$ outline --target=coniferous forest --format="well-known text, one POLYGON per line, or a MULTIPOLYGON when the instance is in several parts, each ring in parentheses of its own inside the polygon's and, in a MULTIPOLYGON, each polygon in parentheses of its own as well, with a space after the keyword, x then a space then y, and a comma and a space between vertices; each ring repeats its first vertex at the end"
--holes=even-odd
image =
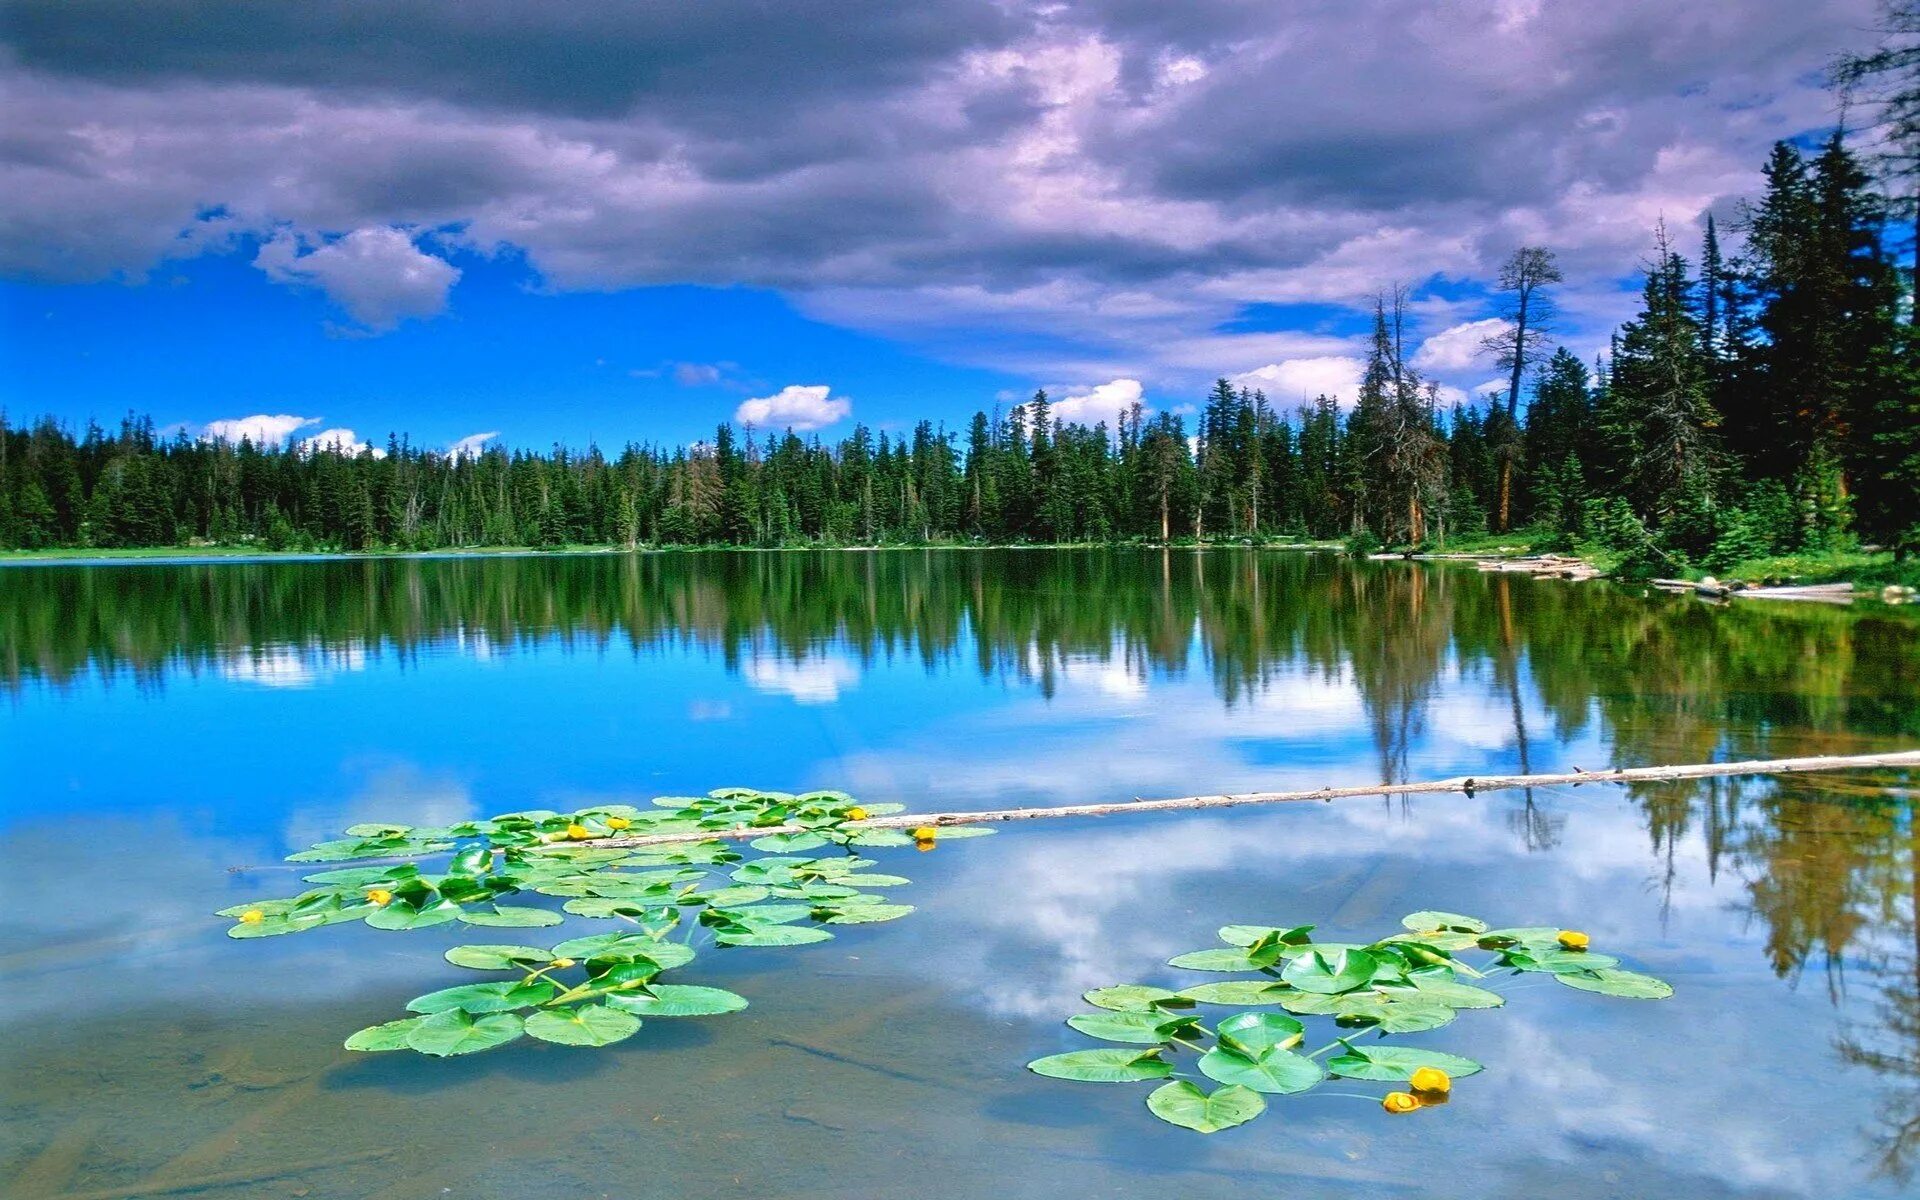
POLYGON ((1702 246, 1683 248, 1651 230, 1640 309, 1592 364, 1555 343, 1554 289, 1562 277, 1550 247, 1519 248, 1499 275, 1504 329, 1484 347, 1508 385, 1473 402, 1447 408, 1404 351, 1405 294, 1396 289, 1379 297, 1358 402, 1345 410, 1326 397, 1291 412, 1222 378, 1193 416, 1136 410, 1091 428, 1055 420, 1045 393, 954 430, 925 421, 899 437, 857 426, 839 442, 721 426, 704 444, 446 455, 393 436, 381 453, 158 437, 150 420, 130 415, 114 429, 0 422, 0 548, 157 547, 210 542, 276 549, 405 550, 493 546, 1018 543, 1305 538, 1434 548, 1465 537, 1527 530, 1537 545, 1605 546, 1642 571, 1881 543, 1903 556, 1920 547, 1920 342, 1914 322, 1912 172, 1877 172, 1837 133, 1809 151, 1781 142, 1765 165, 1765 187, 1726 239, 1709 219, 1702 246))

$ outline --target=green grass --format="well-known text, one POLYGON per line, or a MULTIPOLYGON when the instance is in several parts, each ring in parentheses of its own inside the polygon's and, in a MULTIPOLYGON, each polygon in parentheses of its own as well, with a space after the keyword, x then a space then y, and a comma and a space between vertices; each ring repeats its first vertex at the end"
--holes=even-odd
MULTIPOLYGON (((1871 553, 1852 551, 1813 553, 1767 557, 1742 561, 1716 576, 1721 579, 1785 585, 1801 585, 1851 581, 1859 589, 1880 588, 1894 584, 1920 588, 1920 558, 1910 558, 1904 562, 1896 562, 1891 552, 1871 553)), ((1690 577, 1711 573, 1704 571, 1689 572, 1690 577)))

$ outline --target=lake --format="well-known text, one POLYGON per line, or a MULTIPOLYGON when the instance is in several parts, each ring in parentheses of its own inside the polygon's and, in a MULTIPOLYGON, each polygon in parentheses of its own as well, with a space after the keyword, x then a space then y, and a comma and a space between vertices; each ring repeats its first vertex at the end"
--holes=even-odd
POLYGON ((992 837, 871 856, 912 879, 913 915, 813 946, 702 954, 700 976, 751 997, 747 1012, 703 1021, 658 1021, 604 1051, 521 1042, 462 1059, 350 1054, 339 1043, 425 990, 474 979, 439 959, 458 927, 394 934, 349 924, 293 937, 234 942, 213 909, 300 889, 284 856, 360 820, 439 824, 496 813, 703 793, 723 785, 836 789, 925 811, 1920 747, 1920 627, 1910 609, 1700 601, 1615 587, 1282 551, 1035 551, 673 553, 0 568, 1 1023, 0 1170, 9 1197, 737 1197, 1534 1196, 1867 1197, 1904 1195, 1920 1152, 1920 832, 1912 777, 1887 773, 1566 788, 1017 824, 992 837), (1276 1098, 1267 1117, 1210 1138, 1160 1124, 1143 1109, 1145 1087, 1066 1084, 1023 1071, 1029 1058, 1095 1044, 1061 1025, 1091 986, 1202 981, 1163 965, 1229 922, 1318 925, 1317 938, 1368 942, 1425 907, 1589 931, 1600 949, 1678 989, 1661 1004, 1586 995, 1533 976, 1502 986, 1510 1003, 1416 1038, 1486 1063, 1445 1108, 1396 1119, 1334 1087, 1276 1098))

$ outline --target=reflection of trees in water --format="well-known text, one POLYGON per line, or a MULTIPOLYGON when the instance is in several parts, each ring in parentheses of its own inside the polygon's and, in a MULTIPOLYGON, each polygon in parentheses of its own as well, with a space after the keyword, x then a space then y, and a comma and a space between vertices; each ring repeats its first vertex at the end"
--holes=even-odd
MULTIPOLYGON (((1920 1157, 1920 917, 1920 794, 1912 789, 1912 774, 1887 772, 1745 780, 1680 781, 1634 788, 1634 798, 1645 814, 1659 860, 1671 864, 1674 844, 1697 822, 1711 870, 1731 870, 1745 887, 1745 907, 1766 930, 1765 953, 1776 976, 1797 983, 1809 965, 1818 966, 1830 1000, 1861 1002, 1848 993, 1868 992, 1867 1019, 1849 1021, 1835 1048, 1843 1060, 1881 1075, 1885 1086, 1873 1139, 1878 1170, 1906 1182, 1920 1157)), ((1805 753, 1838 752, 1845 747, 1814 744, 1805 753)))
MULTIPOLYGON (((1350 684, 1358 691, 1383 779, 1403 779, 1441 688, 1456 679, 1480 685, 1519 770, 1534 768, 1530 714, 1545 714, 1545 736, 1562 743, 1592 729, 1612 748, 1609 766, 1871 750, 1920 735, 1920 638, 1898 613, 1761 605, 1719 607, 1603 587, 1281 553, 1111 550, 1107 552, 857 552, 598 556, 20 569, 0 573, 0 687, 67 682, 91 670, 159 687, 170 672, 320 666, 331 656, 413 656, 421 647, 455 639, 502 654, 546 643, 587 650, 687 646, 721 656, 732 670, 754 655, 802 662, 826 648, 864 660, 915 658, 930 670, 972 667, 984 678, 1020 678, 1051 695, 1066 671, 1090 661, 1142 678, 1203 672, 1229 706, 1261 696, 1291 678, 1350 684)), ((1668 890, 1681 840, 1698 833, 1711 871, 1738 873, 1776 973, 1792 981, 1816 963, 1837 1000, 1850 967, 1876 990, 1872 1019, 1848 1029, 1839 1053, 1890 1082, 1879 1143, 1883 1169, 1905 1176, 1920 1149, 1920 956, 1915 801, 1890 777, 1799 777, 1776 780, 1677 781, 1632 789, 1668 890)), ((1528 849, 1553 847, 1560 819, 1542 798, 1523 792, 1508 820, 1528 849)))

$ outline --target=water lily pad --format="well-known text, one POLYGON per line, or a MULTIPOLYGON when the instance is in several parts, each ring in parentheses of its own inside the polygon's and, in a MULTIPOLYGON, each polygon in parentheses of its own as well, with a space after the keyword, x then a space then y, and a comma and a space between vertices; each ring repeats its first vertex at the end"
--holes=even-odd
POLYGON ((602 1004, 540 1010, 525 1017, 524 1026, 526 1034, 540 1040, 567 1045, 599 1047, 609 1045, 631 1036, 641 1028, 642 1021, 631 1013, 602 1004))
POLYGON ((1569 973, 1556 973, 1555 978, 1560 982, 1576 989, 1624 998, 1657 999, 1669 998, 1674 993, 1671 985, 1657 978, 1626 970, 1608 968, 1593 971, 1587 974, 1569 973))
POLYGON ((1080 1032, 1105 1041, 1149 1045, 1162 1044, 1168 1041, 1183 1019, 1152 1011, 1103 1011, 1069 1017, 1066 1023, 1080 1032))
POLYGON ((409 1048, 407 1039, 412 1029, 426 1018, 413 1017, 388 1022, 360 1030, 348 1038, 344 1044, 346 1049, 363 1052, 382 1052, 409 1048))
POLYGON ((1364 1048, 1347 1047, 1347 1052, 1328 1061, 1327 1068, 1332 1074, 1347 1078, 1403 1083, 1422 1067, 1434 1067, 1456 1078, 1475 1074, 1484 1068, 1474 1060, 1438 1051, 1419 1048, 1382 1045, 1371 1045, 1364 1048))
POLYGON ((1452 931, 1479 934, 1483 934, 1489 929, 1485 921, 1455 913, 1435 910, 1424 910, 1407 915, 1401 922, 1405 929, 1416 932, 1433 931, 1452 931))
POLYGON ((607 997, 607 1002, 619 1008, 645 1016, 662 1017, 685 1017, 715 1015, 742 1010, 748 1007, 747 999, 726 989, 694 985, 654 984, 636 991, 619 993, 607 997))
POLYGON ((1349 991, 1366 983, 1373 975, 1379 960, 1362 950, 1341 950, 1330 954, 1317 948, 1311 952, 1292 958, 1282 972, 1282 979, 1299 990, 1327 994, 1349 991))
POLYGON ((885 922, 903 917, 915 911, 914 906, 876 903, 863 903, 844 907, 825 918, 825 923, 835 925, 885 922))
POLYGON ((1242 1124, 1255 1118, 1265 1111, 1266 1103, 1258 1093, 1242 1086, 1226 1086, 1207 1093, 1189 1081, 1181 1080, 1166 1084, 1150 1093, 1147 1102, 1148 1109, 1159 1119, 1181 1127, 1209 1134, 1242 1124))
POLYGON ((1043 1076, 1085 1082, 1133 1082, 1167 1077, 1172 1071, 1172 1065, 1158 1057, 1160 1051, 1156 1048, 1142 1051, 1123 1049, 1099 1049, 1076 1051, 1043 1057, 1027 1064, 1028 1069, 1043 1076))
POLYGON ((532 964, 541 964, 552 960, 553 955, 545 948, 516 945, 465 945, 451 948, 445 952, 445 959, 454 965, 480 970, 498 970, 517 969, 532 964))
POLYGON ((1422 996, 1457 1009, 1480 1009, 1498 1007, 1505 1004, 1505 997, 1491 990, 1458 982, 1449 978, 1443 979, 1416 973, 1409 976, 1410 988, 1422 996))
POLYGON ((463 985, 442 989, 410 1000, 406 1006, 410 1012, 434 1014, 457 1009, 471 1013, 487 1013, 505 1011, 544 1003, 556 994, 555 986, 543 979, 530 983, 504 981, 463 985))
POLYGON ((1230 1049, 1244 1053, 1255 1053, 1273 1047, 1288 1048, 1297 1045, 1304 1035, 1305 1025, 1291 1017, 1273 1013, 1246 1012, 1225 1018, 1217 1023, 1215 1030, 1220 1042, 1230 1049))
POLYGON ((824 929, 783 925, 755 925, 737 929, 723 929, 715 935, 715 941, 722 946, 759 947, 792 946, 815 943, 830 940, 834 935, 824 929))
POLYGON ((1262 1050, 1255 1054, 1244 1054, 1221 1046, 1208 1050, 1198 1061, 1199 1071, 1218 1082, 1246 1087, 1254 1091, 1272 1094, 1290 1094, 1306 1091, 1325 1079, 1326 1072, 1315 1059, 1276 1046, 1262 1050))
POLYGON ((449 1009, 424 1019, 410 1030, 407 1036, 407 1045, 420 1053, 441 1057, 472 1053, 497 1047, 520 1037, 524 1031, 523 1021, 518 1015, 507 1012, 497 1012, 476 1016, 460 1009, 449 1009))
POLYGON ((1561 973, 1582 973, 1618 967, 1619 959, 1587 951, 1574 951, 1556 948, 1550 950, 1528 951, 1509 951, 1504 960, 1506 964, 1520 971, 1561 973))
POLYGON ((544 909, 520 906, 495 905, 492 909, 468 909, 461 912, 458 917, 468 924, 491 927, 543 927, 561 924, 563 919, 560 915, 544 909))
POLYGON ((1243 973, 1262 969, 1265 964, 1255 963, 1244 949, 1226 948, 1210 948, 1181 954, 1167 961, 1169 965, 1183 969, 1227 973, 1243 973))
POLYGON ((1167 989, 1145 985, 1125 984, 1096 989, 1085 993, 1083 998, 1089 1003, 1104 1009, 1132 1012, 1148 1012, 1156 1005, 1179 1004, 1182 998, 1181 994, 1167 989))
POLYGON ((1293 989, 1278 981, 1268 980, 1233 980, 1198 985, 1185 989, 1179 994, 1192 1001, 1208 1004, 1242 1007, 1280 1004, 1282 997, 1293 989))
POLYGON ((365 916, 365 923, 374 928, 392 931, 401 931, 428 927, 453 921, 461 912, 459 906, 448 903, 439 904, 426 909, 417 910, 397 903, 386 907, 375 908, 365 916))

